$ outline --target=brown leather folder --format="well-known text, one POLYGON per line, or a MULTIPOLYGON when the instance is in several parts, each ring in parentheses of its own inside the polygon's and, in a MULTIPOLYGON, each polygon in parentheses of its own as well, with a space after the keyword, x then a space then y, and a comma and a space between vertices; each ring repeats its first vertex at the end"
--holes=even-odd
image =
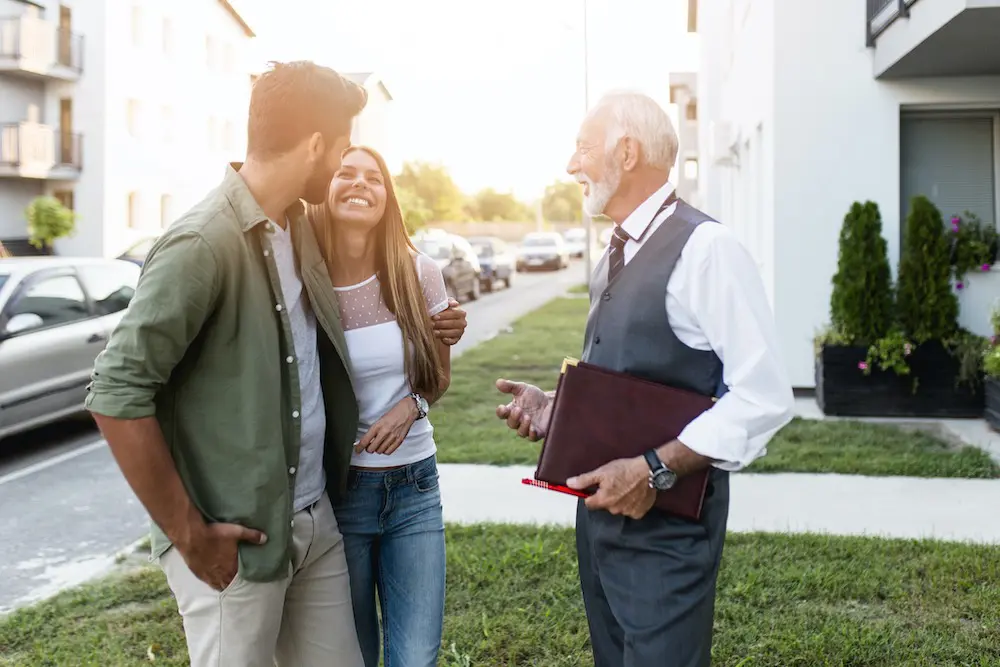
MULTIPOLYGON (((634 457, 677 438, 686 425, 714 404, 715 398, 649 381, 568 358, 563 364, 547 433, 540 453, 535 479, 564 486, 568 478, 593 470, 615 459, 634 457)), ((680 478, 672 489, 658 493, 654 506, 662 511, 690 519, 700 519, 709 473, 707 469, 680 478)))

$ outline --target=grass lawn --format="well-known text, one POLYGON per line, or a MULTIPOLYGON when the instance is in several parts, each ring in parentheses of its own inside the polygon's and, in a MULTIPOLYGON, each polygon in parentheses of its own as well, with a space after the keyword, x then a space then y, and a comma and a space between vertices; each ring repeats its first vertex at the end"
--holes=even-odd
MULTIPOLYGON (((450 392, 431 410, 441 463, 536 464, 538 445, 517 438, 498 421, 493 410, 505 399, 494 387, 496 377, 532 382, 546 389, 553 389, 563 357, 578 357, 582 349, 584 325, 589 305, 585 298, 560 298, 514 323, 511 331, 469 350, 453 362, 450 392)), ((767 455, 750 468, 756 472, 828 472, 871 475, 900 475, 930 477, 1000 477, 1000 469, 983 450, 973 447, 958 447, 924 432, 911 432, 892 426, 843 421, 809 421, 797 419, 772 439, 767 455)))
MULTIPOLYGON (((1000 549, 945 543, 834 537, 730 534, 720 576, 713 664, 722 667, 779 667, 996 665, 1000 659, 1000 549)), ((578 586, 572 530, 516 526, 448 526, 448 596, 441 666, 529 666, 562 667, 592 665, 584 612, 578 586)), ((0 665, 117 667, 146 664, 178 666, 187 664, 181 623, 159 569, 149 568, 89 585, 0 620, 0 665)))

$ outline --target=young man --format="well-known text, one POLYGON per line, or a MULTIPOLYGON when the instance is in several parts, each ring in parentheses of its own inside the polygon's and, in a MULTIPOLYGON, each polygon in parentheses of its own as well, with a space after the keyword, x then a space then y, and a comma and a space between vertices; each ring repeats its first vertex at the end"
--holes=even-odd
MULTIPOLYGON (((97 362, 87 403, 124 474, 153 521, 153 556, 159 558, 183 618, 192 665, 363 666, 353 619, 344 549, 331 504, 344 490, 358 416, 339 317, 330 281, 299 200, 322 203, 349 139, 352 121, 367 103, 364 90, 329 69, 307 62, 279 64, 259 78, 251 95, 246 162, 229 166, 222 184, 165 232, 148 255, 132 305, 97 362)), ((438 333, 453 340, 464 331, 464 312, 445 317, 438 333)))

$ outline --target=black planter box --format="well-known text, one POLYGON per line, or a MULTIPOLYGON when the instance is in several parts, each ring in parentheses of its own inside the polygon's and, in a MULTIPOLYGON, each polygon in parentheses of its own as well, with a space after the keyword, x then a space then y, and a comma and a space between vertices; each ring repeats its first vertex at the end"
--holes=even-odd
POLYGON ((816 396, 819 407, 825 415, 853 417, 970 418, 983 418, 985 402, 984 382, 977 382, 973 388, 967 383, 958 384, 959 362, 940 342, 928 342, 916 347, 908 360, 911 371, 909 375, 899 376, 891 371, 881 371, 876 365, 867 376, 858 365, 867 358, 867 347, 824 346, 816 359, 816 396), (916 392, 912 383, 917 378, 916 392))
POLYGON ((993 429, 1000 431, 1000 378, 992 377, 986 378, 985 399, 985 411, 984 415, 987 422, 993 429))

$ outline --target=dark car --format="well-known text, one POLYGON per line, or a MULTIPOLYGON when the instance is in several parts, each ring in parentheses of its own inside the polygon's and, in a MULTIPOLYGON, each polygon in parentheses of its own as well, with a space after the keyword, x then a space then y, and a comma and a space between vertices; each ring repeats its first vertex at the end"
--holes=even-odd
POLYGON ((483 289, 488 292, 493 291, 497 285, 501 283, 509 289, 516 271, 517 257, 515 252, 504 240, 494 237, 473 237, 468 240, 476 254, 482 269, 481 278, 481 284, 483 289))
POLYGON ((449 296, 459 300, 463 298, 474 300, 479 298, 481 289, 480 277, 481 269, 478 259, 467 241, 456 235, 442 233, 440 234, 427 234, 415 236, 412 240, 418 251, 429 256, 437 262, 441 269, 449 296))

